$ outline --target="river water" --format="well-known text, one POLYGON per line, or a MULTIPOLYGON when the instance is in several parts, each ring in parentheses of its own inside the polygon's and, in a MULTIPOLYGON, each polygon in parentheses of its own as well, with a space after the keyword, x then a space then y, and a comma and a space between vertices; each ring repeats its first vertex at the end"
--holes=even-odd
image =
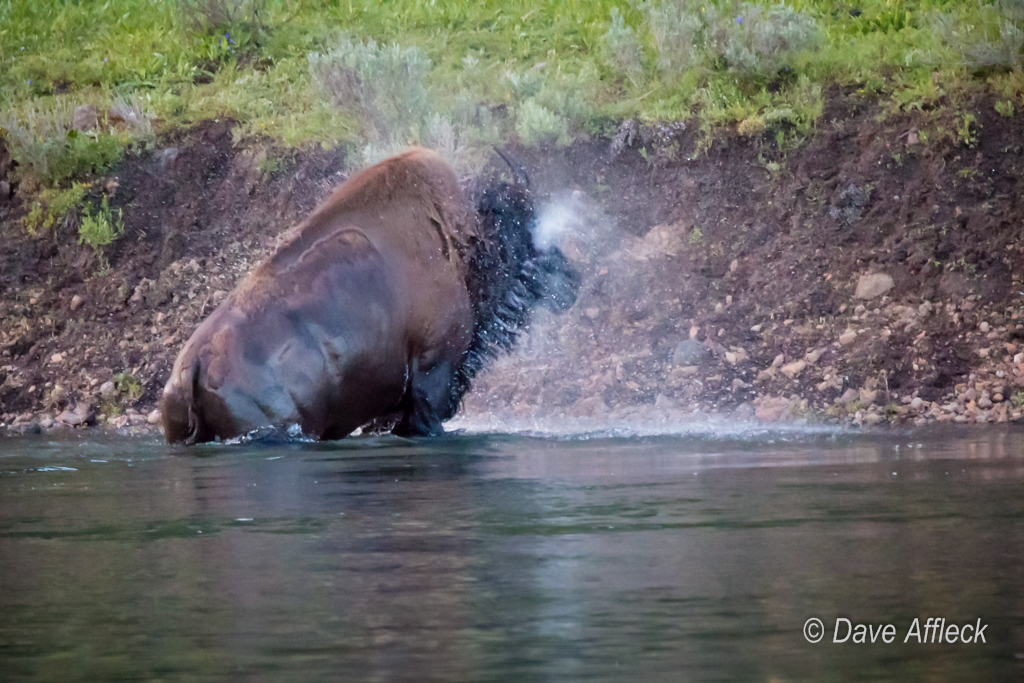
POLYGON ((987 429, 869 436, 843 433, 726 431, 672 436, 537 436, 463 433, 423 442, 367 436, 330 444, 266 442, 170 449, 151 437, 80 435, 0 438, 0 679, 7 681, 846 681, 1024 680, 1024 431, 987 429), (984 628, 984 644, 903 642, 916 617, 922 630, 929 616, 984 628), (875 627, 876 643, 833 643, 839 617, 875 627), (807 642, 804 624, 820 617, 826 634, 820 643, 807 642), (878 633, 886 623, 895 626, 894 642, 884 644, 878 633))

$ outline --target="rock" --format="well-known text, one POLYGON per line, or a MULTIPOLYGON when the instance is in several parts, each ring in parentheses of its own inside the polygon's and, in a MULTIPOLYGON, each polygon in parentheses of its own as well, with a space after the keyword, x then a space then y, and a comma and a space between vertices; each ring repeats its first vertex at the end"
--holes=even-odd
POLYGON ((783 354, 778 354, 773 360, 772 367, 777 368, 783 365, 785 358, 783 354))
POLYGON ((750 328, 751 331, 757 333, 761 332, 761 331, 763 327, 761 324, 756 324, 750 328))
POLYGON ((736 364, 738 358, 736 353, 730 352, 725 352, 725 360, 730 364, 736 364))
POLYGON ((73 297, 70 303, 70 311, 76 311, 81 307, 84 302, 84 300, 81 296, 76 294, 73 297))
POLYGON ((11 190, 9 182, 5 180, 6 181, 0 181, 0 200, 6 200, 10 198, 11 194, 11 190))
POLYGON ((147 422, 152 425, 156 425, 160 423, 162 419, 162 412, 158 409, 154 409, 147 417, 147 422))
POLYGON ((116 395, 117 391, 115 384, 111 381, 108 381, 101 384, 99 390, 101 397, 108 399, 116 395))
POLYGON ((60 353, 55 353, 51 355, 50 362, 56 364, 63 362, 63 355, 60 353))
POLYGON ((49 429, 54 426, 55 422, 52 418, 47 416, 42 419, 39 423, 41 428, 45 429, 49 429))
POLYGON ((842 334, 838 339, 839 343, 845 346, 850 344, 856 339, 857 335, 856 331, 850 330, 842 334))
POLYGON ((578 401, 573 407, 573 412, 577 415, 583 417, 597 417, 607 415, 609 409, 600 395, 593 395, 578 401))
POLYGON ((876 425, 882 421, 882 418, 879 414, 869 413, 862 418, 862 422, 868 426, 872 426, 876 425))
POLYGON ((65 424, 72 426, 80 426, 89 424, 93 422, 95 418, 91 410, 86 406, 80 406, 74 410, 66 410, 62 412, 56 417, 56 421, 65 424))
POLYGON ((765 397, 755 409, 755 418, 764 422, 776 422, 786 417, 791 416, 790 401, 782 397, 765 397))
POLYGON ((859 397, 859 392, 852 388, 848 388, 837 401, 839 403, 848 403, 858 399, 859 397))
POLYGON ((979 331, 982 333, 988 333, 990 328, 989 323, 984 321, 979 324, 979 331))
POLYGON ((791 380, 801 373, 807 366, 806 362, 802 360, 798 360, 784 365, 779 370, 791 380))
POLYGON ((755 409, 748 403, 744 402, 737 406, 733 413, 733 418, 737 420, 748 421, 755 417, 755 409))
POLYGON ((584 312, 586 316, 592 320, 596 319, 600 314, 600 309, 596 307, 589 307, 591 308, 586 308, 584 312))
POLYGON ((923 401, 920 397, 916 397, 911 400, 909 405, 912 410, 920 410, 923 405, 923 401))
POLYGON ((804 359, 810 366, 817 362, 824 353, 824 349, 817 349, 809 352, 805 355, 804 359))
POLYGON ((673 353, 673 364, 677 366, 696 366, 701 365, 709 361, 711 356, 709 349, 699 342, 693 339, 689 339, 681 342, 677 345, 673 353))
POLYGON ((75 131, 84 132, 97 128, 98 124, 98 118, 96 108, 92 105, 83 105, 75 108, 72 120, 72 127, 75 131))
POLYGON ((876 402, 878 392, 874 390, 870 390, 862 387, 858 394, 858 398, 859 402, 866 406, 870 406, 876 402))
POLYGON ((860 277, 854 294, 854 298, 861 299, 871 299, 881 295, 888 291, 894 287, 894 282, 891 276, 883 273, 875 273, 873 274, 866 274, 860 277))
POLYGON ((10 426, 10 430, 19 434, 41 434, 41 427, 39 422, 35 420, 32 420, 28 422, 16 422, 10 426))
POLYGON ((973 401, 977 399, 978 395, 975 389, 972 387, 965 391, 963 397, 965 401, 973 401))
POLYGON ((980 409, 985 410, 992 408, 993 404, 989 397, 983 396, 977 401, 977 405, 980 409))
POLYGON ((865 306, 859 304, 855 308, 853 313, 857 316, 863 316, 866 311, 866 310, 865 306))

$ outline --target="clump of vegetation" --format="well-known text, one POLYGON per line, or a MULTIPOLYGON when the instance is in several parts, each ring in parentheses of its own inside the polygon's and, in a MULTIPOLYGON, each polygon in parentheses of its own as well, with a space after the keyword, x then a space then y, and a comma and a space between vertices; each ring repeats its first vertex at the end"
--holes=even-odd
POLYGON ((20 117, 12 110, 0 117, 0 128, 5 129, 12 155, 19 164, 30 169, 43 178, 49 177, 51 170, 56 167, 59 157, 63 155, 67 144, 72 122, 72 107, 66 98, 54 98, 48 101, 33 100, 26 104, 20 117))
POLYGON ((130 140, 127 136, 119 135, 113 131, 101 132, 80 132, 72 128, 73 105, 68 98, 58 97, 48 99, 34 98, 17 109, 10 109, 0 117, 0 128, 5 130, 12 156, 27 173, 44 183, 55 186, 69 179, 103 173, 119 160, 130 140))
POLYGON ((618 8, 614 7, 610 11, 611 22, 608 30, 603 37, 603 45, 606 55, 606 64, 623 73, 636 85, 641 75, 642 69, 642 61, 641 48, 632 28, 625 24, 625 20, 618 8))
POLYGON ((979 37, 974 41, 968 42, 964 52, 970 64, 981 67, 1000 67, 1010 69, 1020 69, 1024 64, 1024 3, 1019 0, 997 0, 991 8, 983 14, 984 18, 978 29, 979 37))
POLYGON ((43 189, 32 204, 30 209, 23 219, 23 223, 30 235, 36 235, 42 233, 48 233, 56 227, 68 227, 77 220, 77 211, 90 185, 86 183, 75 182, 69 188, 62 190, 51 188, 43 189))
POLYGON ((137 402, 141 397, 143 392, 143 388, 140 380, 130 373, 126 372, 121 372, 113 377, 114 384, 120 396, 127 400, 131 404, 137 402))
POLYGON ((117 209, 116 216, 109 207, 108 198, 104 196, 99 210, 95 213, 87 211, 83 214, 79 231, 79 243, 89 245, 97 254, 102 256, 104 248, 123 235, 124 229, 121 210, 117 209))
POLYGON ((518 110, 515 128, 521 142, 527 145, 566 144, 568 140, 568 128, 566 120, 532 99, 528 99, 518 110))
POLYGON ((767 7, 751 2, 739 2, 731 11, 715 8, 707 11, 707 40, 716 64, 724 67, 729 71, 748 78, 758 78, 771 81, 781 76, 797 54, 816 48, 821 43, 822 33, 815 19, 782 3, 767 7))
POLYGON ((267 0, 179 0, 181 15, 186 25, 194 31, 217 32, 226 28, 242 25, 257 27, 261 25, 262 17, 267 8, 267 0))
POLYGON ((706 10, 703 4, 700 12, 695 11, 694 3, 687 4, 681 1, 664 1, 657 5, 648 0, 639 5, 644 13, 653 38, 659 70, 671 78, 698 63, 701 57, 700 52, 707 29, 705 15, 706 10))
POLYGON ((355 114, 359 120, 368 143, 365 149, 380 150, 385 156, 394 149, 420 140, 432 108, 430 96, 423 82, 431 67, 431 61, 416 48, 403 48, 396 44, 389 47, 380 46, 372 39, 362 42, 342 33, 325 53, 309 53, 309 71, 317 88, 338 106, 355 114))

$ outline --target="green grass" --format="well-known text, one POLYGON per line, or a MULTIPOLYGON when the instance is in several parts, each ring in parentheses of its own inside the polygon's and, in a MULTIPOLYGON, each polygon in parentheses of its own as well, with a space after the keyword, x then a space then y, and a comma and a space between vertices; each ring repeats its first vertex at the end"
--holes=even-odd
MULTIPOLYGON (((833 82, 879 98, 892 112, 957 107, 970 93, 989 90, 1001 98, 1000 113, 1023 104, 1024 1, 1002 0, 997 3, 949 0, 795 0, 789 3, 610 0, 392 0, 384 4, 375 0, 225 0, 222 5, 240 9, 231 16, 215 17, 202 9, 218 3, 176 0, 0 0, 0 122, 25 173, 32 170, 43 184, 66 186, 73 179, 104 172, 126 149, 152 144, 152 132, 111 125, 105 116, 93 136, 67 136, 67 115, 76 104, 93 103, 101 113, 133 98, 151 111, 157 133, 219 116, 235 119, 237 136, 262 135, 287 146, 309 144, 362 146, 364 159, 394 144, 443 141, 456 154, 476 142, 515 137, 527 144, 566 144, 581 132, 608 133, 620 119, 695 120, 709 135, 725 125, 778 144, 807 135, 819 121, 824 90, 833 82), (424 95, 415 118, 382 135, 377 112, 365 104, 348 106, 325 90, 323 74, 314 67, 320 56, 364 54, 354 72, 399 68, 412 62, 383 63, 370 47, 372 39, 380 50, 419 57, 424 95), (52 119, 26 135, 32 116, 52 119)), ((373 82, 375 100, 386 99, 385 82, 373 82)), ((397 94, 419 93, 414 82, 397 94)))

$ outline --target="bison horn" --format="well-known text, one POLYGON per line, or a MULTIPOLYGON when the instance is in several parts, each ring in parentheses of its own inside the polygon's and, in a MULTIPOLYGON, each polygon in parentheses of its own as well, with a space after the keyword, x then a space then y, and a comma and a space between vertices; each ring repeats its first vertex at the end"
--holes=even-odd
POLYGON ((522 185, 528 190, 530 186, 529 179, 525 169, 519 161, 510 155, 495 146, 494 150, 506 163, 510 167, 517 182, 522 185))

